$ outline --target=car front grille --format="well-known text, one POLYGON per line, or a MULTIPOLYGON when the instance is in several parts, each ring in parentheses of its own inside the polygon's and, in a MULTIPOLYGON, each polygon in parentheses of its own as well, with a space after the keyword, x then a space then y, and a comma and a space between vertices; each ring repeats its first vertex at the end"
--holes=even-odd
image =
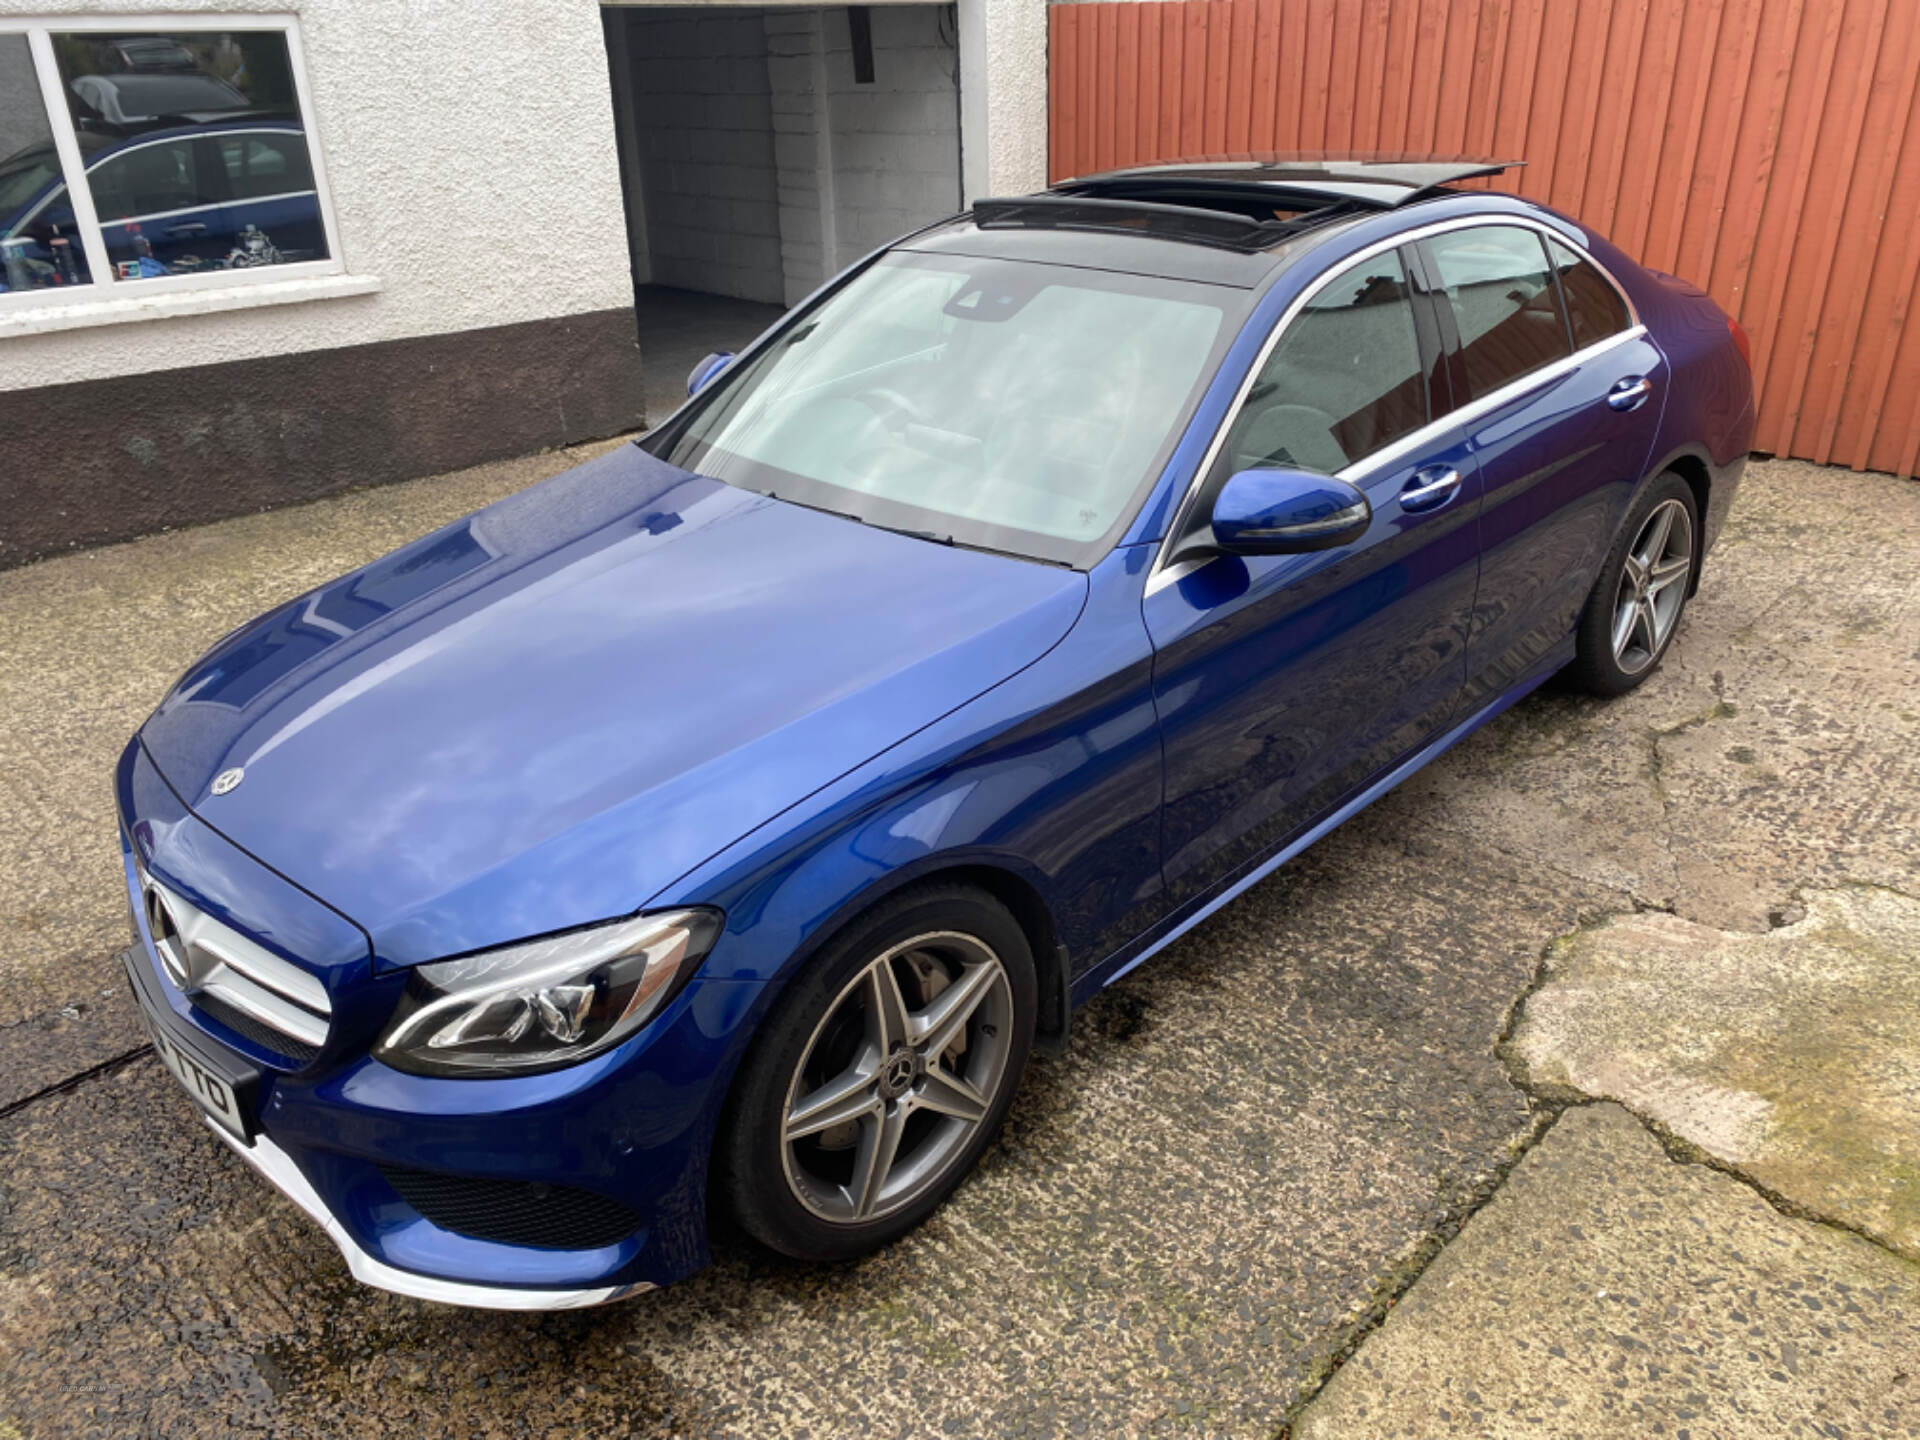
POLYGON ((570 1187, 529 1181, 468 1178, 382 1165, 381 1172, 400 1198, 438 1228, 478 1239, 530 1247, 572 1250, 598 1248, 621 1241, 640 1227, 640 1218, 628 1207, 609 1197, 570 1187))
POLYGON ((271 1053, 278 1055, 297 1067, 303 1067, 313 1061, 320 1053, 320 1046, 308 1044, 265 1024, 210 994, 203 992, 192 997, 191 1002, 195 1008, 221 1025, 271 1053))
POLYGON ((300 1064, 316 1057, 329 1035, 331 1010, 329 996, 318 978, 270 952, 144 874, 141 878, 148 925, 163 968, 192 1004, 248 1040, 300 1064))

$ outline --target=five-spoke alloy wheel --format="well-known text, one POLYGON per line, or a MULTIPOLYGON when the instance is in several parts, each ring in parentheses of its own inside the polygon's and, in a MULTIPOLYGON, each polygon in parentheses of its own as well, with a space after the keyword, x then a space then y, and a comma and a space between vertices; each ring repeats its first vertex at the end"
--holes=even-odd
POLYGON ((1635 503, 1590 593, 1576 630, 1576 658, 1567 673, 1577 685, 1599 695, 1617 695, 1635 687, 1654 671, 1679 628, 1694 573, 1699 516, 1693 490, 1681 476, 1670 471, 1657 476, 1635 503))
POLYGON ((919 1222, 966 1175, 997 1129, 1020 1078, 1032 1039, 1036 990, 1033 958, 1023 931, 999 901, 970 887, 939 883, 892 898, 851 924, 790 985, 736 1085, 719 1150, 722 1192, 743 1229, 778 1251, 806 1260, 846 1258, 885 1243, 919 1222))
POLYGON ((842 1223, 878 1218, 898 1210, 941 1178, 987 1115, 1004 1076, 1012 1032, 1012 995, 1000 958, 977 936, 948 931, 916 936, 879 954, 847 985, 817 1028, 790 1086, 783 1135, 786 1180, 801 1204, 825 1220, 842 1223))
POLYGON ((1637 674, 1651 666, 1671 636, 1685 602, 1687 581, 1693 564, 1693 524, 1687 508, 1680 500, 1668 498, 1657 504, 1641 526, 1624 559, 1615 593, 1612 641, 1614 659, 1624 674, 1637 674))

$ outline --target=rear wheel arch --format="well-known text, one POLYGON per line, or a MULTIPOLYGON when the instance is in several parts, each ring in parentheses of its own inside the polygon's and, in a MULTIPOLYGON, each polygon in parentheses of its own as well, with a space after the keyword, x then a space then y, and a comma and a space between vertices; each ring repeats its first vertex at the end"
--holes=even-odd
POLYGON ((1688 450, 1670 457, 1653 476, 1670 471, 1685 481, 1692 492, 1700 523, 1694 529, 1694 566, 1687 590, 1688 595, 1696 593, 1699 587, 1703 567, 1708 503, 1711 487, 1710 468, 1701 457, 1688 450))

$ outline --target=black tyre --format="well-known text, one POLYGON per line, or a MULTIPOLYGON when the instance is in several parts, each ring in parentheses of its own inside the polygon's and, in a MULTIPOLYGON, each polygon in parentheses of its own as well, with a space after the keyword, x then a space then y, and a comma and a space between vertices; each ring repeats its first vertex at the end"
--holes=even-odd
POLYGON ((1656 669, 1678 630, 1693 577, 1699 521, 1694 493, 1682 477, 1669 471, 1656 478, 1635 504, 1590 593, 1578 623, 1576 658, 1566 673, 1571 683, 1592 693, 1611 697, 1635 688, 1656 669))
POLYGON ((971 1169, 1004 1120, 1031 1049, 1037 1004, 1036 969, 1025 935, 1005 906, 973 887, 938 882, 893 896, 850 924, 793 981, 763 1026, 734 1089, 716 1151, 718 1195, 743 1230, 777 1252, 805 1261, 837 1261, 867 1252, 904 1235, 940 1204, 971 1169))

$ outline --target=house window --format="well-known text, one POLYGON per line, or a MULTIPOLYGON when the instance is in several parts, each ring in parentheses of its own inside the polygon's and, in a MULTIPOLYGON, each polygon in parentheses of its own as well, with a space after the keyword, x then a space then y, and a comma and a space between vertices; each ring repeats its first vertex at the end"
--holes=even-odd
POLYGON ((0 309, 335 273, 342 267, 301 68, 298 32, 292 19, 219 17, 0 19, 0 309))

